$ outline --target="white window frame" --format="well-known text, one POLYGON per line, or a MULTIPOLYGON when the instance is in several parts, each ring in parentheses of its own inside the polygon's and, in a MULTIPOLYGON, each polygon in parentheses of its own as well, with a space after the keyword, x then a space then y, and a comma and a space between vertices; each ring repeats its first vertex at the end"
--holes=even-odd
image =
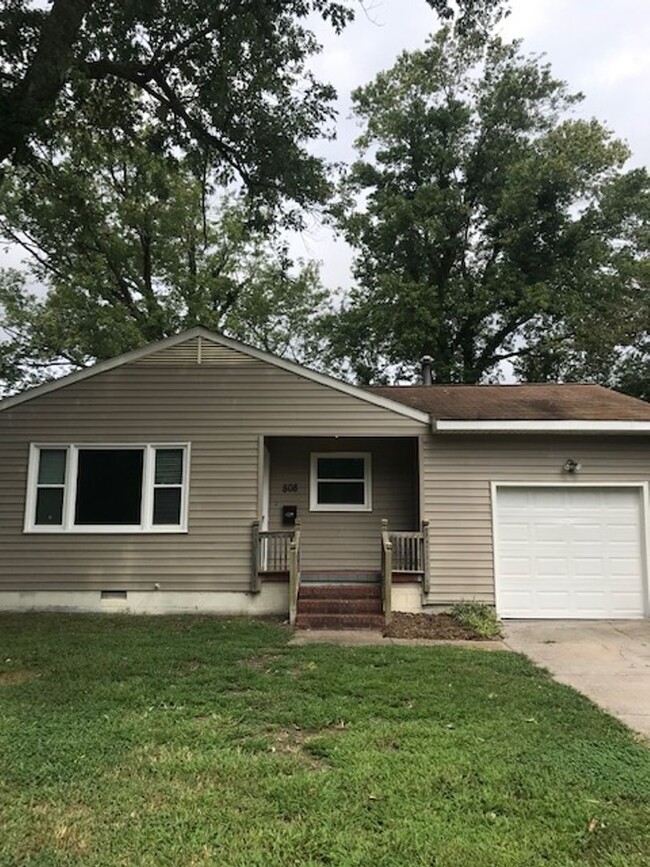
MULTIPOLYGON (((313 452, 310 456, 310 511, 333 512, 372 512, 372 457, 370 452, 313 452), (364 460, 364 504, 319 504, 318 499, 318 460, 322 458, 355 458, 364 460)), ((323 479, 320 481, 341 481, 345 483, 346 480, 331 480, 323 479)), ((358 482, 362 479, 348 480, 358 482)))
POLYGON ((190 477, 190 456, 191 446, 190 442, 108 443, 39 443, 30 443, 24 526, 24 533, 110 534, 175 533, 188 533, 188 522, 190 477), (79 452, 87 450, 143 450, 143 475, 140 525, 75 525, 74 520, 76 497, 79 452), (153 515, 155 476, 155 459, 156 449, 180 449, 183 453, 183 479, 181 487, 181 512, 179 525, 153 524, 153 515), (40 450, 57 449, 66 451, 63 508, 63 520, 61 525, 35 524, 40 450))

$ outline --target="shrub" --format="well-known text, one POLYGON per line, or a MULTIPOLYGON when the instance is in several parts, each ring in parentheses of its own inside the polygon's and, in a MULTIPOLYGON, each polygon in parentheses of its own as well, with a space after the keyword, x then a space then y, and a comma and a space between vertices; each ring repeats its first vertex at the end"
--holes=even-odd
POLYGON ((473 601, 464 601, 453 606, 450 613, 455 618, 463 625, 471 629, 481 638, 497 638, 501 636, 501 625, 498 620, 494 608, 484 603, 473 601))

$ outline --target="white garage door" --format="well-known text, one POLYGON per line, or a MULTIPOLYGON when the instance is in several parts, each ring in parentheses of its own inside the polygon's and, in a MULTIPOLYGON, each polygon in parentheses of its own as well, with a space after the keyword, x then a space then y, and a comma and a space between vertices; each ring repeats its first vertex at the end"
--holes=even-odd
POLYGON ((496 491, 496 588, 497 610, 502 618, 636 618, 644 615, 644 580, 641 509, 639 488, 551 487, 498 487, 496 491))

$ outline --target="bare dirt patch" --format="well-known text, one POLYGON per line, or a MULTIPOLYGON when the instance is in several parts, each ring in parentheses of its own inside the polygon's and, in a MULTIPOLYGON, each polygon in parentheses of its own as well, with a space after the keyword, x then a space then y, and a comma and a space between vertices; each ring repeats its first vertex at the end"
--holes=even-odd
POLYGON ((25 682, 37 676, 35 673, 27 670, 15 670, 17 671, 4 672, 0 672, 0 686, 17 685, 25 682))
POLYGON ((277 754, 291 756, 297 759, 307 767, 313 770, 323 771, 328 768, 327 762, 322 758, 310 752, 309 747, 310 743, 325 735, 338 734, 346 730, 343 722, 317 730, 303 730, 295 726, 280 729, 268 733, 272 736, 273 741, 270 747, 270 751, 277 754))
POLYGON ((262 655, 255 657, 251 657, 244 659, 238 661, 238 664, 245 668, 270 673, 273 669, 273 664, 280 658, 276 655, 262 655))
POLYGON ((187 676, 198 670, 198 669, 203 667, 203 663, 197 659, 192 659, 184 662, 179 665, 178 669, 178 673, 182 676, 187 676))
POLYGON ((437 640, 473 640, 480 641, 485 640, 470 628, 461 624, 451 615, 443 613, 431 615, 427 614, 405 613, 394 612, 391 622, 384 630, 384 636, 395 638, 419 638, 437 640))

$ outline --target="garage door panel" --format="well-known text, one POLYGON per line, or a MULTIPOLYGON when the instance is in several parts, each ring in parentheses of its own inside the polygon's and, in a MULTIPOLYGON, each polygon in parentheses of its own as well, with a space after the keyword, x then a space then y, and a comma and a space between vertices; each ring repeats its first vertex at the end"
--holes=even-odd
POLYGON ((636 576, 638 571, 638 563, 636 559, 632 558, 612 558, 609 565, 611 574, 614 576, 627 577, 632 576, 636 576))
POLYGON ((631 618, 644 616, 644 579, 640 497, 638 488, 617 488, 499 487, 497 491, 496 512, 497 605, 500 616, 507 617, 631 618))
POLYGON ((570 533, 572 539, 575 544, 585 543, 586 544, 599 543, 603 532, 601 525, 594 523, 587 524, 583 523, 573 523, 570 533))
POLYGON ((547 521, 541 521, 532 525, 528 535, 528 539, 534 542, 552 545, 565 539, 566 531, 564 524, 547 521))
POLYGON ((539 581, 544 581, 550 578, 561 577, 566 574, 568 567, 568 562, 567 558, 559 557, 542 556, 538 560, 533 562, 531 571, 532 573, 530 577, 534 581, 536 577, 539 581))

